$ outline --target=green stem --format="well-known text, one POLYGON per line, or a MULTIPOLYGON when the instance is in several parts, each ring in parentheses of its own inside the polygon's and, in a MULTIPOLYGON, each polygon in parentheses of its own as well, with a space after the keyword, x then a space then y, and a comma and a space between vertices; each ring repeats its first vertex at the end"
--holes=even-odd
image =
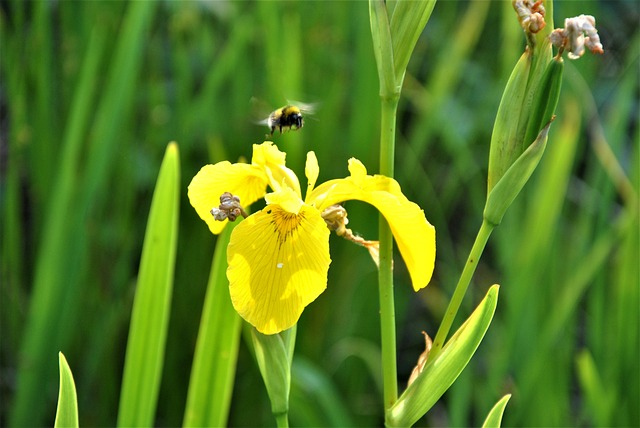
MULTIPOLYGON (((379 226, 380 258, 379 269, 379 296, 380 302, 381 336, 382 360, 385 410, 394 404, 398 396, 396 350, 395 312, 394 303, 394 294, 392 264, 393 258, 393 237, 389 227, 383 216, 381 214, 379 226)), ((394 170, 394 159, 396 114, 399 96, 381 98, 381 135, 380 158, 380 174, 393 178, 394 170)))
POLYGON ((281 414, 274 415, 276 419, 277 427, 280 428, 289 428, 288 413, 279 413, 281 414))
POLYGON ((485 246, 495 226, 484 220, 478 233, 453 295, 449 304, 442 322, 438 330, 429 355, 430 360, 434 360, 441 350, 450 330, 454 320, 460 307, 485 246))

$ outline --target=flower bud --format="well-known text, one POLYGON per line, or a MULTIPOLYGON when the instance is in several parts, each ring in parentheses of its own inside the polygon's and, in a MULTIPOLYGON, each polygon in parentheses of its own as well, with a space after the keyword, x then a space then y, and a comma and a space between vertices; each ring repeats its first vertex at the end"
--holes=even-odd
POLYGON ((506 86, 496 119, 491 142, 488 175, 488 195, 484 214, 486 220, 494 226, 500 223, 506 210, 521 190, 537 165, 544 151, 549 127, 553 120, 561 88, 564 64, 561 57, 546 60, 542 55, 534 56, 528 48, 518 62, 506 86))
POLYGON ((524 150, 519 121, 525 101, 527 90, 527 84, 530 74, 532 58, 527 50, 520 58, 513 71, 506 85, 498 110, 491 139, 488 172, 488 194, 502 176, 524 150))
POLYGON ((527 130, 524 137, 524 144, 527 146, 532 143, 542 129, 552 120, 559 98, 561 88, 564 64, 562 58, 553 58, 547 66, 541 79, 538 86, 538 90, 535 96, 527 126, 527 130))
POLYGON ((489 193, 483 215, 484 219, 494 227, 500 224, 505 212, 515 199, 526 183, 537 166, 544 152, 546 145, 547 137, 551 120, 540 132, 535 140, 511 166, 489 193))

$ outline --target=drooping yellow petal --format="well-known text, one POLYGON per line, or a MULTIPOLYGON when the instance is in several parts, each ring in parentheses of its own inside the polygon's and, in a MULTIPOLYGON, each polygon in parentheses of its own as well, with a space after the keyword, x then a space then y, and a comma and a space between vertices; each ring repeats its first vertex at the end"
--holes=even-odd
POLYGON ((227 251, 228 267, 227 274, 230 284, 230 293, 233 305, 237 312, 263 334, 275 334, 291 327, 297 322, 304 308, 313 301, 325 290, 327 282, 327 272, 331 261, 329 255, 329 232, 317 209, 304 205, 297 215, 286 211, 277 205, 270 205, 246 219, 233 230, 227 251))
POLYGON ((402 193, 399 184, 393 179, 379 175, 369 176, 361 162, 355 159, 351 159, 348 166, 352 176, 342 179, 331 180, 321 184, 307 197, 307 203, 314 205, 321 212, 326 208, 332 205, 349 200, 358 200, 366 202, 377 208, 383 215, 389 224, 401 254, 408 268, 412 281, 413 288, 417 291, 427 285, 431 278, 435 261, 435 229, 426 219, 424 213, 419 206, 407 199, 402 193))
POLYGON ((212 233, 217 234, 221 232, 228 221, 215 221, 210 210, 220 205, 220 196, 225 192, 229 192, 240 198, 240 202, 245 208, 265 195, 268 179, 264 172, 256 166, 240 163, 232 164, 226 160, 213 165, 205 165, 192 180, 188 188, 188 196, 191 204, 199 215, 207 224, 212 233))
POLYGON ((297 177, 294 172, 285 166, 286 153, 282 152, 270 141, 266 141, 261 144, 253 144, 253 151, 252 164, 263 169, 269 178, 269 185, 274 190, 279 190, 283 184, 287 187, 291 188, 298 193, 301 199, 300 185, 297 177))

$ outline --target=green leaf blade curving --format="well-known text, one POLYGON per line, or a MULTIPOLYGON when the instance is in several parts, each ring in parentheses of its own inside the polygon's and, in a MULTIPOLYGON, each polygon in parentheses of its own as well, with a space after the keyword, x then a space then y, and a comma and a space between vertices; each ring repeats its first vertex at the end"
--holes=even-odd
POLYGON ((449 388, 467 365, 483 338, 492 320, 497 304, 499 285, 493 285, 477 308, 445 345, 435 359, 428 361, 422 372, 417 378, 404 392, 386 414, 386 426, 411 426, 425 414, 449 388))
POLYGON ((507 404, 511 397, 511 394, 507 394, 498 401, 492 408, 486 418, 482 426, 484 428, 499 428, 501 425, 503 415, 507 404))
POLYGON ((178 229, 179 195, 179 163, 178 148, 175 143, 169 143, 161 167, 153 197, 143 247, 136 292, 133 306, 122 385, 118 418, 118 426, 153 426, 164 359, 165 346, 171 303, 178 229))
POLYGON ((71 370, 62 352, 59 352, 60 383, 57 409, 54 427, 78 427, 79 425, 76 387, 71 370))

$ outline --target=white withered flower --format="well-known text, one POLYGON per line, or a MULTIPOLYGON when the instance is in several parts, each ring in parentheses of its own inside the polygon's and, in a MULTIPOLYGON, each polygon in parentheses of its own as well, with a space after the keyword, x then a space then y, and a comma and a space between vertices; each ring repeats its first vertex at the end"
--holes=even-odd
POLYGON ((554 30, 549 36, 551 43, 559 48, 559 56, 565 50, 567 50, 569 59, 575 59, 579 58, 584 54, 585 46, 594 54, 603 54, 604 52, 595 24, 595 19, 592 15, 583 15, 565 19, 565 27, 554 30))

